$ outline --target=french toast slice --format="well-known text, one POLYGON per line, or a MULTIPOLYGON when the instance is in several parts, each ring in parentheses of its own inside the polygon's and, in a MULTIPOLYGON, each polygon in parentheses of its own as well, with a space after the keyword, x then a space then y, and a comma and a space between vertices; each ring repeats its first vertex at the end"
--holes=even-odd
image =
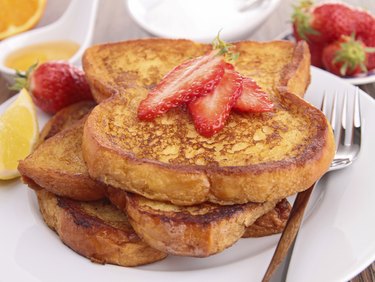
MULTIPOLYGON (((41 187, 54 194, 78 200, 89 201, 101 199, 105 197, 104 184, 94 180, 89 175, 86 166, 83 160, 81 147, 83 130, 85 119, 81 119, 74 124, 51 137, 42 143, 25 159, 19 162, 18 170, 20 171, 23 180, 30 188, 37 189, 41 187)), ((54 120, 53 119, 51 125, 46 125, 56 131, 58 127, 65 127, 58 125, 63 123, 54 123, 64 119, 61 117, 54 120)), ((74 118, 67 120, 66 124, 73 122, 74 118)), ((68 116, 67 113, 64 118, 68 116)))
POLYGON ((62 109, 55 114, 46 124, 43 128, 39 136, 39 144, 63 130, 71 126, 86 115, 93 109, 96 104, 94 101, 84 101, 75 103, 62 109))
POLYGON ((175 255, 202 257, 206 257, 222 251, 235 243, 242 237, 257 237, 270 235, 283 231, 291 207, 285 198, 279 202, 250 203, 226 206, 208 203, 191 206, 179 206, 147 199, 141 196, 132 193, 128 193, 118 188, 107 187, 107 195, 111 202, 128 214, 129 220, 138 235, 151 246, 164 252, 175 255))
POLYGON ((257 219, 253 224, 246 228, 245 232, 241 238, 260 237, 268 236, 274 234, 281 233, 284 229, 288 220, 291 210, 291 206, 287 199, 283 199, 276 204, 275 208, 266 213, 257 219))
MULTIPOLYGON (((240 55, 235 67, 241 74, 252 77, 269 93, 276 106, 275 112, 260 114, 232 114, 228 123, 222 131, 211 139, 206 139, 195 132, 189 114, 183 109, 173 110, 151 122, 142 122, 137 119, 136 109, 156 80, 160 77, 158 72, 153 72, 162 61, 154 52, 168 43, 164 41, 152 41, 155 47, 143 40, 95 47, 92 52, 99 56, 104 58, 98 66, 100 77, 114 77, 121 71, 127 78, 124 85, 119 77, 111 82, 96 80, 98 92, 105 93, 120 93, 97 107, 90 115, 85 126, 83 142, 83 154, 92 177, 106 183, 144 196, 151 199, 171 202, 178 205, 190 205, 200 203, 208 200, 224 204, 243 203, 250 201, 259 202, 275 199, 280 199, 306 189, 326 171, 333 156, 333 134, 323 114, 309 104, 290 93, 286 92, 288 88, 286 81, 293 85, 297 81, 304 85, 293 86, 295 93, 305 91, 309 79, 300 79, 310 73, 292 51, 287 58, 276 51, 281 45, 290 51, 290 43, 284 42, 257 43, 251 42, 241 42, 234 46, 240 55), (146 55, 140 60, 136 55, 146 55), (257 46, 252 53, 250 46, 257 46), (100 56, 98 52, 103 52, 108 55, 100 56)), ((303 58, 305 44, 301 43, 294 48, 303 58)), ((92 63, 89 49, 84 60, 88 66, 92 63)), ((176 46, 171 43, 173 51, 171 56, 175 58, 176 46)), ((90 77, 90 66, 87 70, 90 77)))
POLYGON ((48 226, 56 232, 64 243, 76 252, 88 258, 94 262, 103 264, 107 263, 125 266, 136 266, 155 262, 165 258, 167 254, 150 247, 138 237, 129 223, 127 216, 108 202, 107 200, 103 200, 92 202, 87 202, 77 201, 57 196, 43 189, 36 190, 36 192, 41 213, 48 226))
MULTIPOLYGON (((132 266, 149 263, 162 259, 166 254, 162 252, 158 252, 141 241, 129 224, 126 213, 122 214, 105 200, 91 202, 75 201, 55 195, 40 187, 34 182, 33 187, 36 191, 41 212, 47 224, 60 236, 62 241, 78 253, 96 262, 103 263, 112 263, 127 266, 132 266)), ((207 249, 217 240, 222 238, 214 233, 223 229, 223 226, 229 230, 225 237, 227 244, 220 244, 218 251, 231 243, 228 234, 239 231, 229 229, 231 226, 239 227, 233 223, 236 213, 230 215, 226 212, 229 208, 205 203, 204 207, 197 207, 193 208, 200 216, 200 224, 186 224, 181 220, 177 223, 194 228, 197 242, 201 241, 196 248, 205 244, 207 249), (208 231, 213 235, 213 241, 210 245, 206 242, 207 236, 200 236, 208 231), (201 224, 203 220, 210 222, 213 213, 218 216, 212 222, 206 225, 201 224), (222 226, 219 230, 218 224, 222 226)), ((80 127, 73 123, 88 109, 86 104, 81 104, 82 109, 77 104, 63 110, 53 118, 43 130, 49 137, 69 126, 68 130, 81 131, 80 127)), ((126 212, 125 205, 126 191, 107 187, 109 191, 118 190, 121 197, 110 197, 126 212)), ((259 216, 249 210, 245 217, 247 218, 259 216)), ((71 175, 65 174, 66 179, 62 183, 69 183, 71 175)), ((266 227, 273 226, 268 215, 266 227)), ((237 234, 230 237, 235 242, 238 238, 237 234)), ((186 244, 183 238, 176 238, 181 240, 181 245, 186 244)), ((81 138, 82 133, 73 135, 77 138, 81 138)), ((160 230, 165 225, 161 224, 156 229, 160 230)), ((171 210, 166 216, 173 216, 171 210)), ((75 147, 77 155, 80 147, 75 147)), ((274 228, 270 228, 270 233, 274 232, 274 228)), ((246 227, 246 232, 253 227, 246 227)), ((267 236, 267 229, 262 233, 267 236)), ((255 221, 259 222, 265 215, 255 221)), ((241 209, 237 209, 237 213, 241 213, 241 209)), ((254 210, 259 213, 260 208, 254 210)), ((261 206, 259 203, 252 206, 261 206)), ((161 211, 158 215, 164 215, 161 211)), ((84 167, 83 162, 79 164, 84 167)), ((68 191, 68 196, 72 193, 68 191)))
POLYGON ((246 228, 252 224, 261 216, 274 208, 276 203, 273 201, 262 203, 250 203, 224 206, 220 205, 202 203, 198 205, 183 207, 147 199, 141 196, 127 192, 127 201, 126 210, 130 223, 138 235, 148 244, 152 247, 170 254, 183 256, 206 257, 218 253, 231 246, 241 238, 244 233, 246 228))
MULTIPOLYGON (((180 39, 159 39, 143 39, 97 45, 91 47, 86 50, 82 61, 84 70, 95 100, 99 103, 114 94, 125 94, 129 88, 142 88, 151 89, 160 81, 163 76, 173 68, 189 58, 200 56, 211 50, 211 45, 197 43, 192 41, 180 39)), ((296 45, 287 41, 261 42, 243 41, 234 43, 233 53, 239 52, 241 56, 235 64, 242 74, 252 77, 266 92, 275 87, 284 92, 289 92, 303 97, 310 80, 310 55, 307 45, 301 42, 296 45)))

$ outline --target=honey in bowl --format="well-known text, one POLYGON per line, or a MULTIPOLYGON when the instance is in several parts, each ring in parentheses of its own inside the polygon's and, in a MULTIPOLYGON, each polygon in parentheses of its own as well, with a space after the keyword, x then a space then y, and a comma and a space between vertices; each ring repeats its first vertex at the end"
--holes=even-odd
POLYGON ((42 63, 46 61, 55 60, 67 60, 71 58, 77 51, 79 49, 79 45, 77 43, 70 41, 54 41, 52 42, 48 42, 31 45, 24 47, 14 51, 8 55, 5 61, 5 66, 14 69, 21 71, 25 71, 32 65, 36 63, 42 63))

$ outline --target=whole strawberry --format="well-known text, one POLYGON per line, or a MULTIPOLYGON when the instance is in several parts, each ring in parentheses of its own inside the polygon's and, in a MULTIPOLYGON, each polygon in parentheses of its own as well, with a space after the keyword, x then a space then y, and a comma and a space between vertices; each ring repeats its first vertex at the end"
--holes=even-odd
POLYGON ((297 41, 301 40, 305 40, 309 46, 311 57, 311 64, 317 67, 323 68, 322 56, 323 50, 329 41, 324 36, 324 34, 317 30, 315 26, 315 18, 313 14, 313 1, 309 0, 303 0, 296 6, 294 6, 294 12, 292 16, 293 28, 293 33, 294 37, 297 41))
POLYGON ((343 35, 350 35, 353 33, 358 34, 365 33, 373 23, 373 18, 369 13, 349 6, 341 3, 327 3, 314 6, 313 1, 309 0, 302 0, 299 5, 294 7, 294 12, 292 16, 294 34, 297 39, 302 39, 314 43, 330 43, 338 39, 343 35))
POLYGON ((347 35, 349 36, 353 33, 358 33, 357 27, 357 23, 361 15, 355 9, 343 4, 339 3, 331 3, 329 4, 324 4, 317 6, 313 9, 313 16, 314 20, 313 24, 313 28, 318 31, 327 43, 332 42, 339 39, 343 35, 347 35))
MULTIPOLYGON (((361 36, 361 39, 367 47, 375 48, 375 19, 374 22, 372 26, 367 30, 367 33, 361 36)), ((374 70, 375 68, 375 53, 370 53, 369 52, 366 66, 368 70, 374 70)))
POLYGON ((92 100, 93 98, 88 84, 84 75, 83 71, 74 66, 62 61, 50 61, 32 68, 24 75, 19 74, 20 77, 16 79, 16 85, 11 89, 19 89, 24 87, 28 89, 32 96, 33 101, 39 108, 48 113, 52 114, 69 105, 84 100, 92 100))
MULTIPOLYGON (((323 50, 327 45, 331 44, 333 45, 326 50, 337 49, 337 44, 333 44, 343 36, 355 35, 356 39, 361 40, 366 46, 375 47, 375 17, 368 12, 342 3, 326 3, 318 5, 314 5, 313 1, 309 0, 302 0, 298 5, 294 7, 294 12, 292 16, 293 26, 293 33, 296 40, 306 40, 309 46, 311 54, 311 62, 314 66, 323 67, 323 59, 325 65, 332 65, 332 63, 328 63, 327 58, 330 51, 326 51, 325 60, 323 57, 323 50)), ((367 54, 366 66, 369 70, 375 68, 375 54, 367 54)), ((343 68, 348 65, 344 63, 343 68)), ((348 73, 351 72, 349 67, 348 73)))
MULTIPOLYGON (((364 41, 367 46, 366 39, 372 38, 373 41, 375 41, 374 35, 375 35, 373 32, 375 31, 375 16, 366 11, 358 9, 353 12, 356 14, 357 23, 356 21, 356 34, 358 38, 364 41)), ((367 45, 370 46, 372 45, 367 45)))
POLYGON ((313 13, 313 4, 314 4, 312 0, 303 0, 299 2, 299 5, 293 5, 294 11, 292 17, 293 30, 293 34, 297 41, 300 40, 304 40, 309 43, 326 43, 328 39, 324 38, 324 36, 315 26, 315 17, 313 13))
POLYGON ((360 41, 355 39, 353 34, 352 36, 342 36, 339 40, 332 43, 326 46, 323 51, 323 62, 325 69, 337 75, 342 76, 352 76, 358 73, 365 72, 367 71, 366 65, 368 60, 368 55, 373 52, 375 52, 375 48, 368 48, 360 41))

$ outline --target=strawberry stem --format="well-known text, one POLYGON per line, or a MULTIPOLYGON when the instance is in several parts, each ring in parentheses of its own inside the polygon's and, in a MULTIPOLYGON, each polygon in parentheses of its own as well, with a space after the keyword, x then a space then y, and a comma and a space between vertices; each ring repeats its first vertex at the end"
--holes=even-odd
POLYGON ((309 0, 302 0, 304 1, 300 1, 299 5, 293 5, 294 9, 294 11, 292 15, 292 21, 295 25, 297 33, 298 33, 299 37, 306 41, 309 41, 308 35, 318 35, 321 33, 311 27, 311 8, 313 4, 313 1, 309 0))
POLYGON ((347 71, 353 71, 358 65, 363 72, 367 72, 366 64, 366 53, 370 53, 375 52, 375 48, 366 48, 361 41, 355 39, 355 35, 353 32, 351 36, 342 36, 342 40, 345 40, 340 45, 340 50, 337 51, 333 60, 333 63, 342 63, 340 70, 341 75, 345 75, 347 71))
POLYGON ((237 60, 239 56, 239 53, 233 53, 230 49, 234 48, 234 45, 226 42, 220 38, 220 34, 221 30, 220 30, 217 35, 212 42, 212 46, 214 50, 218 50, 220 51, 216 54, 219 56, 224 55, 228 61, 233 62, 237 60))
POLYGON ((30 66, 26 72, 21 72, 18 70, 16 70, 16 76, 14 84, 9 87, 9 90, 19 91, 24 88, 28 89, 29 87, 28 83, 28 79, 32 71, 37 67, 38 63, 37 61, 36 63, 30 66))

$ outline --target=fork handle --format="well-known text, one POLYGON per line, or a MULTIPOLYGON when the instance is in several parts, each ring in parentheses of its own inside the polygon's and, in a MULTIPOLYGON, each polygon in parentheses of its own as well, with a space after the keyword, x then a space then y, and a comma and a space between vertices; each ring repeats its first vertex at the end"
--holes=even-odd
POLYGON ((311 187, 304 191, 298 193, 292 208, 289 218, 279 241, 271 261, 264 276, 262 280, 264 282, 268 282, 285 258, 287 254, 289 249, 293 243, 299 230, 303 217, 305 209, 309 200, 311 194, 315 185, 315 182, 311 187))

